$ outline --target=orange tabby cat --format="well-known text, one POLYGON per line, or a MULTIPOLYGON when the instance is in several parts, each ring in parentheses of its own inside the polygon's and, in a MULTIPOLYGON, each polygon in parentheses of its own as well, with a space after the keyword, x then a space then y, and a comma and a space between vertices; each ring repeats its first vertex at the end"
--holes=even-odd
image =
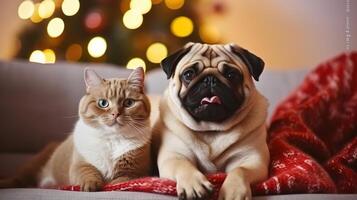
POLYGON ((79 119, 72 134, 62 143, 57 147, 53 145, 48 147, 36 157, 34 162, 29 164, 18 176, 11 179, 0 181, 0 187, 23 187, 36 185, 42 187, 55 187, 61 185, 80 185, 81 190, 86 191, 95 191, 100 189, 107 182, 115 183, 143 176, 149 175, 151 169, 150 164, 150 146, 151 134, 149 118, 150 114, 150 104, 147 96, 143 93, 144 81, 144 73, 142 68, 137 68, 130 75, 128 79, 103 79, 92 70, 86 69, 85 71, 86 95, 81 98, 79 105, 79 119))

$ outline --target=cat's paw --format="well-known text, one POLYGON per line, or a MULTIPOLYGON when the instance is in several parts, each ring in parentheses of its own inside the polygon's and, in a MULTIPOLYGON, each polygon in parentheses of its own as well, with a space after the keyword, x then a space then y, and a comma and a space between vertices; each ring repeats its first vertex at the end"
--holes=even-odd
POLYGON ((177 193, 180 200, 193 199, 193 200, 198 199, 206 199, 213 191, 213 187, 212 185, 207 179, 204 175, 199 172, 193 174, 192 173, 188 173, 177 177, 177 193))
POLYGON ((104 185, 104 182, 102 180, 90 179, 86 179, 88 180, 83 180, 80 184, 80 190, 82 191, 89 192, 93 192, 98 191, 102 189, 104 185))

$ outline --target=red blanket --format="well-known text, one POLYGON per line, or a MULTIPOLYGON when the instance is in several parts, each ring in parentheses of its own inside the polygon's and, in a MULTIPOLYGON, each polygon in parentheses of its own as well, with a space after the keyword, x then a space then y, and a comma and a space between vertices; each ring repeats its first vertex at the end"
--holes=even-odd
MULTIPOLYGON (((270 127, 268 140, 271 157, 270 173, 268 179, 252 186, 253 195, 300 193, 357 193, 357 72, 357 52, 341 55, 327 62, 320 65, 308 75, 300 86, 278 106, 272 118, 270 127)), ((175 181, 153 177, 148 177, 114 185, 105 185, 104 191, 118 190, 123 191, 140 191, 172 195, 176 195, 175 181)), ((225 177, 224 173, 208 175, 208 179, 215 185, 216 189, 215 197, 225 177)), ((62 189, 73 190, 79 190, 78 186, 62 187, 62 189)))

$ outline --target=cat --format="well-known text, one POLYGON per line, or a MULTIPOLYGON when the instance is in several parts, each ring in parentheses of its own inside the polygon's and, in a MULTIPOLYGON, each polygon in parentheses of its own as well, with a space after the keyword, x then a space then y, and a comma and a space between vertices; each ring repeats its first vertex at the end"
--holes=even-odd
POLYGON ((28 163, 17 176, 9 179, 0 181, 0 187, 21 187, 36 186, 44 188, 51 188, 66 185, 79 185, 81 191, 98 191, 107 183, 116 183, 144 176, 150 175, 151 171, 150 140, 151 142, 150 113, 151 109, 149 99, 144 93, 144 70, 140 67, 132 71, 127 79, 104 79, 97 74, 94 70, 89 69, 85 69, 84 78, 86 85, 86 93, 79 102, 79 119, 76 124, 73 133, 69 135, 67 139, 59 145, 51 144, 35 157, 32 163, 28 163))

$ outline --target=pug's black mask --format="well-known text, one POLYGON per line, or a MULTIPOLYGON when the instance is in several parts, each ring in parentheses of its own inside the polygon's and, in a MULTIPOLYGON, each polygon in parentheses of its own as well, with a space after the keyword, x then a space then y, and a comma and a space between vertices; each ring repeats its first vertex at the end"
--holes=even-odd
MULTIPOLYGON (((232 76, 226 80, 231 84, 229 85, 224 84, 216 75, 212 74, 208 74, 202 77, 191 86, 189 86, 187 93, 180 97, 182 103, 184 107, 191 115, 194 119, 198 121, 202 121, 221 122, 228 118, 239 109, 244 101, 244 94, 242 84, 243 80, 243 76, 236 70, 232 69, 228 74, 224 74, 220 77, 232 76)), ((184 71, 181 75, 181 79, 184 84, 190 84, 187 76, 195 76, 193 72, 189 69, 184 71), (188 73, 193 73, 192 75, 188 75, 188 73)))

